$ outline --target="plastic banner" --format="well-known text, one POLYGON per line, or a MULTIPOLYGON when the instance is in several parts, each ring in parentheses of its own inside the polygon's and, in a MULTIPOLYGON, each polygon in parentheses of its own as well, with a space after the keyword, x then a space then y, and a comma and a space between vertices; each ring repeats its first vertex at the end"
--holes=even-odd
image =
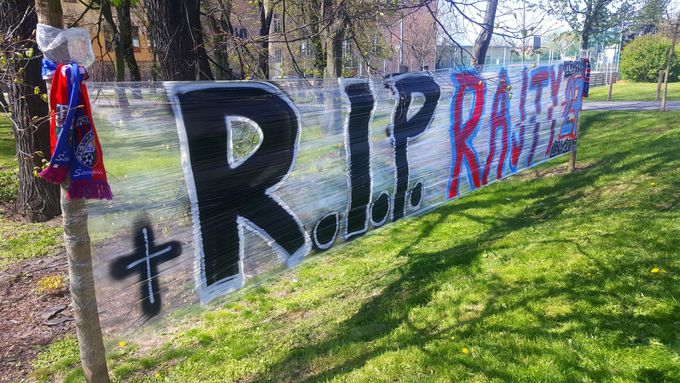
POLYGON ((569 62, 557 65, 510 69, 482 75, 471 69, 440 73, 413 72, 377 79, 357 78, 328 81, 297 79, 273 81, 167 83, 159 84, 89 84, 94 118, 106 158, 107 174, 115 199, 88 203, 89 227, 92 239, 97 297, 105 333, 118 334, 136 329, 147 321, 187 306, 202 304, 297 264, 308 256, 364 235, 367 231, 411 215, 420 214, 474 190, 573 150, 584 85, 584 65, 580 62, 569 62))

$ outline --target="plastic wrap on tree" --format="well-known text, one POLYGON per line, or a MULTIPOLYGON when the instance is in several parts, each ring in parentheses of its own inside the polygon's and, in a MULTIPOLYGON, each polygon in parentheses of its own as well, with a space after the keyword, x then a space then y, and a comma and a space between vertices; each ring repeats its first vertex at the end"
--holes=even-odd
POLYGON ((36 37, 38 46, 45 58, 58 63, 69 63, 74 62, 85 67, 89 67, 95 60, 94 53, 92 48, 88 31, 82 28, 73 28, 61 29, 43 24, 38 24, 36 37))

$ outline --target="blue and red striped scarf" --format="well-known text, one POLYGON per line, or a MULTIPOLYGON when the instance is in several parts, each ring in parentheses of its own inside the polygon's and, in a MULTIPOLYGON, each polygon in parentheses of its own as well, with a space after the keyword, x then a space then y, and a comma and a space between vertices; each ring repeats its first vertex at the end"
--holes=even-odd
MULTIPOLYGON (((58 184, 69 181, 66 199, 112 199, 112 193, 106 177, 102 150, 94 126, 87 90, 83 80, 83 76, 77 64, 64 65, 60 64, 48 69, 54 69, 50 94, 50 138, 52 155, 47 167, 39 175, 50 182, 58 184)), ((51 66, 48 61, 44 66, 51 66)))

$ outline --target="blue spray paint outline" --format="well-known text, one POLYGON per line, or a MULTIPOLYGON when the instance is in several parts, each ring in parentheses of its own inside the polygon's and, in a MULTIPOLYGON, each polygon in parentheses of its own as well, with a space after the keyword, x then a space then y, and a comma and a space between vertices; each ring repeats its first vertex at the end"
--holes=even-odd
MULTIPOLYGON (((453 199, 454 197, 448 197, 453 183, 456 156, 455 131, 454 115, 455 111, 455 101, 460 91, 461 86, 456 79, 456 74, 467 73, 479 79, 483 83, 482 108, 481 114, 483 117, 486 104, 486 96, 487 88, 486 81, 482 78, 477 70, 473 68, 466 68, 462 70, 451 70, 450 77, 455 90, 450 101, 450 119, 449 132, 452 154, 452 162, 446 194, 446 199, 453 199)), ((472 142, 479 131, 482 119, 481 117, 470 136, 464 141, 473 153, 478 164, 480 163, 478 154, 472 142)), ((461 171, 464 165, 467 169, 467 175, 470 191, 476 190, 474 184, 471 173, 471 167, 467 158, 464 156, 461 163, 461 171)), ((474 114, 474 107, 476 103, 476 90, 466 85, 463 91, 462 101, 464 104, 465 98, 465 93, 470 92, 473 94, 470 115, 474 114)), ((456 198, 460 196, 460 181, 456 192, 456 198)), ((461 126, 465 125, 461 118, 461 126)), ((460 174, 457 178, 460 180, 460 174)))

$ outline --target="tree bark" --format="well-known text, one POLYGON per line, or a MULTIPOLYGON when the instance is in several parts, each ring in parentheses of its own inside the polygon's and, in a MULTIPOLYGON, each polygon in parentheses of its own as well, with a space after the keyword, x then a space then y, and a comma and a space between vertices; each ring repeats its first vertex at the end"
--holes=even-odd
MULTIPOLYGON (((87 211, 85 205, 85 201, 81 199, 71 200, 66 199, 68 182, 61 184, 61 206, 63 214, 64 244, 68 261, 69 277, 69 282, 81 363, 86 381, 90 383, 109 383, 105 352, 99 319, 92 266, 90 243, 87 222, 87 211)), ((40 22, 57 27, 63 27, 63 17, 60 0, 38 0, 36 8, 40 22)))
POLYGON ((326 53, 326 57, 325 78, 337 78, 342 77, 343 46, 344 36, 344 30, 337 30, 327 40, 326 53))
POLYGON ((120 41, 123 47, 123 55, 129 71, 131 81, 136 82, 141 81, 141 75, 138 64, 134 55, 134 48, 132 42, 132 27, 130 9, 131 5, 129 0, 121 0, 119 6, 116 7, 117 14, 119 25, 119 31, 120 41))
POLYGON ((18 213, 31 222, 37 222, 49 220, 60 214, 58 187, 34 176, 34 167, 42 165, 41 159, 49 159, 50 149, 48 106, 40 96, 48 91, 41 75, 41 61, 36 44, 31 39, 38 20, 32 0, 10 0, 0 2, 0 27, 4 32, 15 28, 14 45, 6 48, 10 51, 23 52, 31 47, 36 54, 29 58, 8 60, 6 76, 14 81, 8 82, 8 94, 19 169, 19 187, 16 205, 18 213), (39 89, 39 94, 35 94, 34 89, 39 89))
POLYGON ((109 379, 103 342, 98 313, 91 257, 90 242, 87 225, 88 218, 84 200, 66 200, 67 186, 63 183, 61 195, 61 204, 63 212, 64 228, 64 239, 68 264, 70 288, 81 362, 86 381, 90 383, 108 383, 109 379))
POLYGON ((35 4, 38 15, 39 21, 40 23, 63 29, 63 13, 61 5, 61 2, 52 0, 36 0, 35 4))
POLYGON ((587 51, 589 46, 589 38, 592 31, 593 25, 594 20, 597 20, 596 13, 600 5, 598 1, 594 6, 592 1, 587 1, 585 13, 585 17, 581 34, 581 51, 587 51))
POLYGON ((346 13, 342 7, 345 7, 344 2, 335 0, 323 0, 322 9, 323 20, 326 27, 322 34, 324 41, 326 55, 325 78, 335 78, 342 77, 343 43, 347 26, 347 17, 346 13))
POLYGON ((496 12, 497 10, 498 0, 488 0, 484 18, 482 25, 482 29, 475 41, 472 54, 472 65, 477 67, 480 71, 485 63, 486 56, 493 34, 496 12))
POLYGON ((343 9, 339 8, 345 5, 333 0, 323 0, 323 7, 322 12, 324 23, 327 27, 323 33, 326 56, 326 62, 324 74, 325 79, 324 84, 325 89, 324 98, 325 113, 324 130, 327 134, 341 134, 343 127, 341 111, 342 104, 340 93, 338 89, 337 82, 331 80, 342 77, 343 45, 347 24, 346 15, 343 9))
POLYGON ((269 64, 269 37, 273 14, 273 8, 271 0, 258 0, 258 11, 260 22, 260 27, 259 34, 261 41, 260 51, 258 57, 258 65, 261 76, 265 79, 270 79, 269 64))
POLYGON ((200 79, 214 79, 206 54, 200 20, 200 0, 146 0, 145 4, 147 8, 149 31, 152 36, 153 48, 159 59, 160 80, 189 81, 200 79))
POLYGON ((235 78, 234 74, 230 66, 228 54, 228 45, 225 35, 233 36, 233 28, 230 21, 231 10, 232 8, 231 0, 217 0, 220 14, 219 20, 214 17, 214 10, 210 10, 208 16, 208 22, 212 35, 210 40, 212 45, 211 49, 213 54, 215 66, 215 78, 221 80, 230 80, 235 78))
MULTIPOLYGON (((110 0, 101 0, 101 9, 102 15, 111 29, 113 36, 113 45, 115 57, 114 65, 116 82, 125 82, 125 43, 121 31, 116 24, 113 18, 112 11, 112 4, 110 0)), ((116 85, 115 89, 117 105, 123 112, 126 116, 129 115, 129 104, 125 90, 122 86, 116 85)))

